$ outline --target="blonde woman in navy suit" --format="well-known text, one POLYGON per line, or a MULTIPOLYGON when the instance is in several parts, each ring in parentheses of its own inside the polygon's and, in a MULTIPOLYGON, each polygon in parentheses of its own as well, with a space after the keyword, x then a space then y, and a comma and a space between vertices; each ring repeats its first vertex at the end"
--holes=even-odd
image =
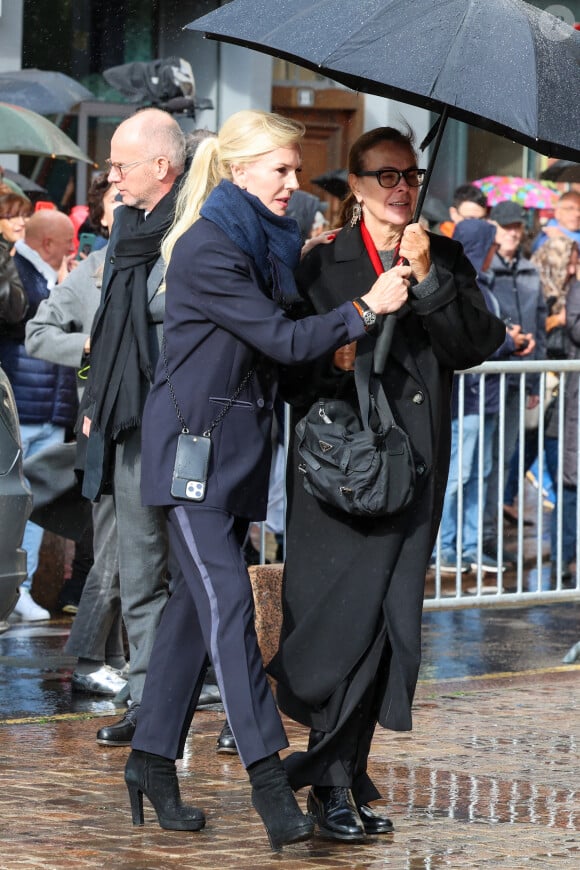
POLYGON ((409 268, 402 265, 378 279, 356 306, 349 300, 326 315, 296 320, 288 314, 298 298, 293 273, 300 259, 301 242, 297 224, 285 216, 291 195, 298 187, 303 129, 299 123, 268 113, 244 110, 228 120, 216 138, 201 142, 180 194, 174 224, 162 248, 166 262, 165 361, 161 358, 143 416, 143 502, 166 508, 171 544, 185 578, 175 586, 159 627, 126 772, 135 824, 142 823, 142 793, 154 804, 162 828, 198 831, 205 823, 203 811, 181 804, 174 760, 181 757, 209 657, 214 666, 229 723, 252 784, 252 803, 264 821, 272 848, 311 837, 313 821, 300 810, 277 754, 288 742, 265 675, 255 633, 252 592, 241 549, 250 520, 265 518, 270 461, 272 412, 280 366, 312 360, 364 335, 375 315, 396 310, 407 297, 409 268), (212 449, 205 498, 199 503, 173 497, 170 491, 178 436, 182 430, 167 379, 190 433, 201 435, 220 414, 250 371, 254 372, 212 434, 212 449))

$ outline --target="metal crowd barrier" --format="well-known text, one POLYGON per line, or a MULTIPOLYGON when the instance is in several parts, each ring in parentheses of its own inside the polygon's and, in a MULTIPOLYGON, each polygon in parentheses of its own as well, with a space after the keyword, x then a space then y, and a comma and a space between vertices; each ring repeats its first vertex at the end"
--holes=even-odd
MULTIPOLYGON (((547 360, 542 362, 489 362, 468 371, 480 377, 478 468, 478 565, 469 573, 460 573, 463 507, 462 486, 458 486, 457 509, 457 570, 452 577, 442 575, 440 543, 438 538, 433 569, 427 575, 425 609, 442 609, 533 604, 542 604, 570 599, 577 600, 580 592, 580 537, 576 520, 576 542, 575 573, 565 584, 561 575, 566 567, 562 559, 564 427, 566 414, 571 410, 564 403, 567 378, 574 372, 580 372, 580 362, 547 360), (497 522, 497 574, 484 571, 480 562, 483 550, 484 513, 483 466, 483 448, 486 376, 499 374, 500 401, 497 425, 499 451, 497 492, 492 493, 496 500, 497 522), (515 535, 506 536, 503 516, 505 480, 503 458, 505 450, 505 405, 508 375, 516 375, 518 379, 518 445, 516 449, 518 460, 518 509, 515 535), (531 488, 525 474, 526 382, 531 374, 539 374, 538 445, 536 488, 531 488), (557 394, 553 400, 558 403, 557 474, 554 482, 555 504, 547 505, 544 484, 546 465, 544 453, 545 417, 549 391, 553 390, 557 394), (550 528, 552 509, 555 513, 557 535, 556 552, 550 552, 550 528), (506 562, 504 551, 507 536, 515 558, 515 565, 506 562), (547 389, 549 373, 555 376, 554 384, 547 389), (532 519, 532 526, 527 526, 528 518, 532 519)), ((467 372, 459 373, 458 465, 461 469, 463 431, 464 379, 467 372)), ((576 479, 580 479, 580 426, 576 434, 576 479)))
MULTIPOLYGON (((482 555, 484 522, 483 453, 486 379, 490 374, 499 375, 498 443, 499 447, 498 480, 496 496, 498 568, 507 538, 516 562, 495 573, 484 571, 480 563, 468 573, 442 574, 439 539, 434 554, 434 560, 426 576, 425 609, 450 609, 548 603, 567 600, 578 600, 580 593, 580 537, 577 527, 576 542, 575 572, 571 581, 563 582, 562 536, 563 520, 562 503, 565 411, 564 406, 566 380, 573 372, 580 372, 580 361, 526 361, 487 362, 478 367, 459 373, 458 466, 462 468, 463 414, 465 394, 464 379, 466 374, 476 374, 480 377, 479 414, 478 484, 478 558, 482 555), (516 450, 519 465, 518 482, 518 516, 514 534, 505 535, 503 516, 505 480, 503 458, 504 452, 506 381, 508 375, 517 375, 519 392, 518 446, 516 450), (557 479, 554 484, 557 537, 556 553, 550 552, 549 533, 552 511, 547 508, 543 485, 546 468, 544 448, 547 381, 549 373, 554 373, 558 407, 558 428, 557 479), (526 382, 531 374, 539 374, 537 488, 532 488, 525 474, 524 450, 526 425, 526 382), (526 525, 531 514, 533 526, 526 525)), ((463 502, 463 491, 459 485, 457 500, 457 564, 461 562, 463 502)), ((260 563, 265 563, 267 526, 262 522, 259 537, 260 563)), ((580 425, 576 437, 577 480, 580 479, 580 425)), ((286 450, 290 428, 290 414, 287 406, 285 420, 286 450)))

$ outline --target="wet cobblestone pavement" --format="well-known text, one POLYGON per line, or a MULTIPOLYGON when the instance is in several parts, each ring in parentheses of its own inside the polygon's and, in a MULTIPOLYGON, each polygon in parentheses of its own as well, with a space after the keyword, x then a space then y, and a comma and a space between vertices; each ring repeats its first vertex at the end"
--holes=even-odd
MULTIPOLYGON (((70 624, 61 619, 42 626, 16 626, 0 638, 0 870, 52 870, 106 868, 118 870, 242 870, 283 867, 287 870, 350 868, 354 870, 435 870, 439 868, 565 868, 580 868, 580 791, 577 784, 580 731, 578 688, 580 666, 560 664, 563 656, 580 635, 578 603, 518 610, 429 613, 425 617, 424 657, 411 734, 377 731, 369 765, 397 830, 393 836, 374 837, 357 846, 315 839, 272 854, 259 819, 251 807, 249 783, 237 757, 217 756, 214 745, 224 717, 220 709, 198 711, 187 744, 186 758, 179 765, 183 797, 206 811, 207 829, 196 834, 160 830, 152 808, 145 799, 145 828, 133 828, 122 772, 129 749, 99 747, 95 741, 96 729, 118 715, 110 701, 70 693, 71 661, 60 653, 70 624)), ((303 727, 286 722, 292 747, 304 747, 306 734, 303 727)), ((298 795, 304 806, 306 791, 298 795)))

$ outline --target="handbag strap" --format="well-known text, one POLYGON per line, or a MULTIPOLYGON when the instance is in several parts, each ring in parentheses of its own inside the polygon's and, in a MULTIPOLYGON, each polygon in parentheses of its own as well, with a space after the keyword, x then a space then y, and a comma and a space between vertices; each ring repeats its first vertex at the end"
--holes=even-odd
POLYGON ((370 416, 373 409, 377 412, 383 431, 389 431, 395 423, 394 417, 389 404, 382 384, 379 377, 373 377, 373 346, 356 354, 354 372, 356 388, 361 415, 362 424, 365 429, 370 429, 370 416))
MULTIPOLYGON (((224 418, 231 409, 234 403, 251 379, 255 372, 255 368, 251 368, 246 374, 232 395, 226 402, 221 411, 204 432, 202 433, 204 437, 210 437, 216 427, 224 418)), ((161 348, 165 371, 165 375, 171 398, 175 408, 177 416, 182 426, 182 434, 188 434, 189 430, 181 412, 169 375, 168 364, 166 354, 166 341, 165 336, 163 336, 161 348)))

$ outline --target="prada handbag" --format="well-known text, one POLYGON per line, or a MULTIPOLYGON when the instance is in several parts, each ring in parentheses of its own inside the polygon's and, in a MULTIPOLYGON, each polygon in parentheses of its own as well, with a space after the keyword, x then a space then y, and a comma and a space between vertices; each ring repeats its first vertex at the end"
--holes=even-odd
POLYGON ((416 474, 412 447, 407 433, 396 424, 379 378, 374 378, 371 391, 371 357, 357 355, 355 363, 355 382, 360 411, 344 400, 318 399, 295 427, 298 440, 297 447, 301 460, 299 466, 305 490, 315 498, 349 514, 364 517, 378 517, 397 513, 408 507, 414 497, 416 474))

